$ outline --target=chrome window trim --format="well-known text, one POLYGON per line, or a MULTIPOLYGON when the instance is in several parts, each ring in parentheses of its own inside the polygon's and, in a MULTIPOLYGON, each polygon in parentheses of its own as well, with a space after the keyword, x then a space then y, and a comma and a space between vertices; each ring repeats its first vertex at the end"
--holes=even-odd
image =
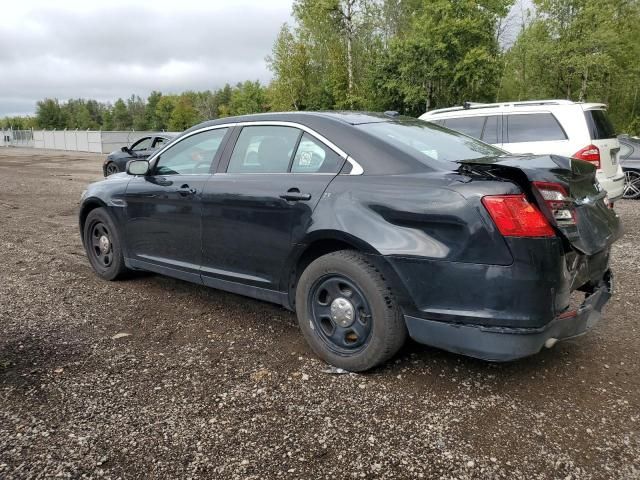
MULTIPOLYGON (((232 128, 238 124, 234 123, 229 123, 227 124, 215 125, 201 128, 188 133, 183 136, 178 137, 176 142, 171 141, 161 149, 153 154, 148 160, 150 166, 156 166, 151 163, 156 161, 158 157, 162 155, 167 149, 198 133, 201 133, 206 131, 219 129, 224 128, 232 128)), ((193 173, 188 175, 194 175, 193 173)))
MULTIPOLYGON (((280 126, 297 128, 312 136, 337 154, 346 161, 351 164, 352 168, 350 172, 346 174, 337 173, 340 175, 362 175, 364 171, 363 167, 354 159, 332 142, 325 137, 314 130, 300 123, 287 121, 266 121, 243 121, 216 125, 204 127, 193 131, 181 137, 175 143, 171 142, 153 155, 148 161, 153 168, 152 163, 168 149, 195 134, 211 130, 225 128, 231 128, 237 126, 280 126)), ((281 174, 285 173, 294 174, 317 175, 336 175, 332 173, 281 172, 275 174, 281 174)), ((268 173, 258 173, 261 174, 270 174, 268 173)), ((225 174, 228 172, 219 172, 225 174)))

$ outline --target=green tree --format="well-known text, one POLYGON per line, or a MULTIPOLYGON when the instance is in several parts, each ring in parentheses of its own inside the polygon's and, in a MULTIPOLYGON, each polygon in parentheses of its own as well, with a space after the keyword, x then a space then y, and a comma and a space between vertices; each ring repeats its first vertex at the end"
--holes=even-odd
POLYGON ((57 99, 46 98, 46 99, 37 102, 36 117, 37 124, 39 128, 48 129, 60 129, 65 128, 64 116, 59 103, 57 99))
POLYGON ((381 96, 402 102, 394 105, 394 109, 415 115, 432 108, 450 106, 467 100, 484 101, 494 100, 500 72, 501 56, 495 33, 498 20, 507 14, 511 0, 487 0, 474 2, 466 1, 432 0, 423 4, 420 14, 414 17, 405 33, 391 40, 388 51, 379 65, 377 85, 381 96))
POLYGON ((120 98, 115 102, 112 112, 112 116, 113 128, 116 130, 128 130, 132 128, 132 120, 131 115, 124 100, 120 98))
POLYGON ((156 124, 157 130, 166 130, 169 126, 170 119, 177 102, 177 97, 173 95, 164 95, 158 100, 155 111, 156 124))
POLYGON ((198 122, 198 112, 193 105, 191 97, 188 95, 180 95, 171 114, 168 125, 169 130, 174 131, 182 131, 192 126, 198 122))
POLYGON ((132 95, 127 101, 127 110, 131 120, 131 126, 134 130, 143 131, 149 129, 146 112, 146 103, 142 98, 136 95, 132 95))
POLYGON ((266 97, 265 90, 258 81, 253 82, 247 81, 237 85, 231 96, 230 109, 232 115, 241 115, 254 113, 258 113, 266 111, 266 97))
POLYGON ((637 92, 640 82, 640 65, 637 60, 640 55, 640 2, 633 0, 536 0, 538 15, 528 24, 523 27, 515 43, 505 56, 505 67, 499 94, 500 100, 515 100, 549 98, 564 98, 583 101, 594 101, 608 103, 611 115, 618 127, 637 134, 634 120, 640 112, 640 99, 637 92))

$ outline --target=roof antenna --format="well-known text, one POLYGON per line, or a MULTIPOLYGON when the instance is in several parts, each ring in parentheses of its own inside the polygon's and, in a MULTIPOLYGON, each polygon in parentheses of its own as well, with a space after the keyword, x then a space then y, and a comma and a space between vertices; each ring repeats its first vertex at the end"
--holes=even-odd
POLYGON ((466 101, 464 102, 463 103, 463 109, 467 110, 471 108, 472 104, 472 102, 466 101))
POLYGON ((395 111, 386 111, 385 110, 384 115, 391 118, 395 118, 399 116, 399 112, 395 111))

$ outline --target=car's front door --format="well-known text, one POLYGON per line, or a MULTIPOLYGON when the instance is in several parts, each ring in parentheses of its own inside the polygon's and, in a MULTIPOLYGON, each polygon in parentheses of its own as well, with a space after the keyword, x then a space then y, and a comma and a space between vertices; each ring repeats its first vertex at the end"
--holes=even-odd
POLYGON ((132 266, 170 275, 192 281, 200 282, 201 244, 201 196, 204 185, 211 175, 212 167, 218 160, 229 128, 215 128, 187 136, 164 151, 151 161, 150 173, 146 176, 135 177, 129 183, 125 194, 127 223, 125 230, 128 260, 132 266))
POLYGON ((203 244, 202 275, 204 284, 234 291, 233 282, 253 286, 253 296, 276 301, 284 265, 291 252, 293 237, 302 235, 311 219, 312 212, 329 183, 341 168, 345 160, 312 135, 292 126, 264 125, 242 126, 225 170, 224 165, 206 184, 203 194, 203 244))

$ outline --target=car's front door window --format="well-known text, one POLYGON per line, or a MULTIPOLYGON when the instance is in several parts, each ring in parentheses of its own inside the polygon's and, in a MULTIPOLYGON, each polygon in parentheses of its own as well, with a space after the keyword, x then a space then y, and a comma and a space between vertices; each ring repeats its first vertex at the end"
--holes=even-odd
POLYGON ((136 152, 142 151, 148 149, 151 145, 152 141, 152 137, 144 137, 132 145, 131 150, 131 151, 136 152))
POLYGON ((213 161, 225 135, 228 129, 226 128, 219 128, 198 133, 186 138, 172 146, 167 150, 163 152, 156 163, 154 173, 158 175, 171 175, 204 174, 209 173, 213 161))

